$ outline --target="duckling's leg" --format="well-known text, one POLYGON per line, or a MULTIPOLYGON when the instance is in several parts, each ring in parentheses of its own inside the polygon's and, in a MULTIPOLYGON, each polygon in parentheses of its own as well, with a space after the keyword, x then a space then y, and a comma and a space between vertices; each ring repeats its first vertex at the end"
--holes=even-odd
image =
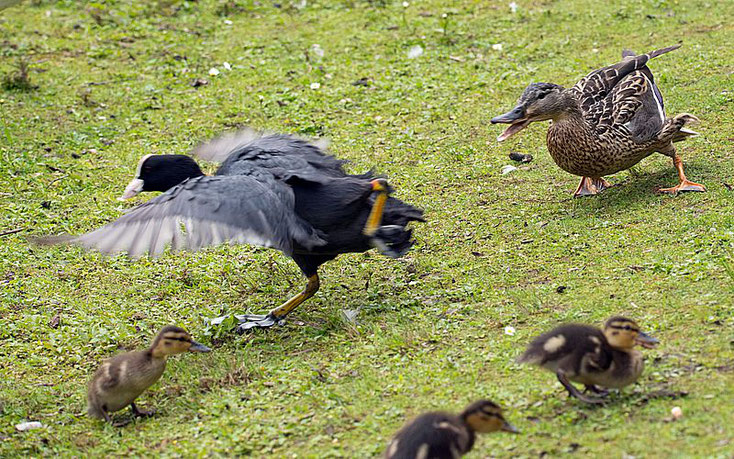
MULTIPOLYGON (((679 176, 680 183, 676 186, 668 188, 663 188, 658 191, 665 193, 676 194, 682 191, 690 191, 705 192, 706 190, 705 186, 688 180, 686 177, 684 172, 681 158, 676 154, 673 148, 672 155, 673 162, 679 176)), ((663 152, 670 157, 671 155, 663 152)))
POLYGON ((297 294, 281 305, 271 311, 266 315, 240 315, 234 316, 239 320, 240 324, 237 328, 238 334, 253 328, 268 328, 276 324, 281 324, 284 320, 285 316, 305 301, 313 296, 319 289, 320 283, 318 273, 308 276, 308 281, 306 286, 303 291, 297 294))
POLYGON ((595 385, 585 385, 585 392, 590 392, 595 394, 601 397, 605 397, 609 395, 610 391, 599 387, 595 385))
POLYGON ((134 402, 130 405, 132 413, 136 417, 150 417, 154 415, 155 414, 155 410, 144 411, 139 409, 134 402))
POLYGON ((593 404, 602 404, 605 402, 599 399, 587 397, 568 381, 564 371, 559 368, 556 373, 557 377, 559 381, 566 389, 569 393, 569 395, 578 399, 586 403, 593 404))
POLYGON ((604 190, 613 186, 602 177, 582 177, 578 187, 574 193, 574 197, 578 197, 591 196, 595 195, 604 190))

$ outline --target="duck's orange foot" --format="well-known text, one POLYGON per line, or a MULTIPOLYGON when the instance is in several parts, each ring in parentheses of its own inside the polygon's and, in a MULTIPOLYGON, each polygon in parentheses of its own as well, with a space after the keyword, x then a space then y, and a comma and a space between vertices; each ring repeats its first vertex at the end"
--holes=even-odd
POLYGON ((662 193, 676 194, 679 192, 687 191, 704 192, 706 191, 706 187, 704 185, 693 182, 686 179, 682 181, 679 185, 669 188, 663 188, 658 191, 662 193))
POLYGON ((611 187, 612 185, 604 179, 600 177, 582 177, 579 185, 574 193, 574 197, 580 197, 591 196, 595 195, 604 190, 611 187))

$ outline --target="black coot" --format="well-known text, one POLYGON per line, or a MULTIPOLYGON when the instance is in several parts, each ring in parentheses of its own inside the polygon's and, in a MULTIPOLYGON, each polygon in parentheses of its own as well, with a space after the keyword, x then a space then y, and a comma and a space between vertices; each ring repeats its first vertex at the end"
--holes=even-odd
POLYGON ((84 235, 41 238, 44 243, 71 243, 106 253, 125 252, 134 258, 143 255, 158 256, 169 244, 173 250, 193 250, 222 243, 245 243, 278 249, 293 259, 308 279, 306 289, 264 316, 248 315, 238 316, 240 331, 255 327, 268 327, 283 320, 286 315, 319 289, 318 267, 342 253, 366 251, 373 247, 391 257, 402 256, 413 244, 410 230, 405 227, 412 221, 424 221, 421 210, 388 196, 389 188, 386 181, 370 174, 347 175, 342 168, 344 162, 324 153, 319 145, 291 136, 276 134, 261 134, 248 130, 217 139, 194 150, 193 154, 203 159, 223 162, 214 176, 205 176, 193 159, 184 155, 148 155, 141 159, 135 177, 126 189, 123 198, 129 198, 143 191, 165 191, 162 195, 136 207, 112 223, 84 235))

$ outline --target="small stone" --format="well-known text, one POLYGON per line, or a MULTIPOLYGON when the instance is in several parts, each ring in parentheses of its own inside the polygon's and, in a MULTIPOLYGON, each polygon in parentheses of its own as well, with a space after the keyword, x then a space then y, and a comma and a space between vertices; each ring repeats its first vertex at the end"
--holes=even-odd
POLYGON ((533 160, 533 156, 529 154, 524 154, 517 152, 512 152, 508 155, 511 160, 516 161, 522 163, 528 163, 532 161, 533 160))

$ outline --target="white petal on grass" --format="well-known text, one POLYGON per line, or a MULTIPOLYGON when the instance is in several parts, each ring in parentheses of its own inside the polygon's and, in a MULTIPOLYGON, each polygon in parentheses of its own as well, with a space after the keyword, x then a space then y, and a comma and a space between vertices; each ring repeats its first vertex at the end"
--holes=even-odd
POLYGON ((492 49, 496 51, 502 51, 503 47, 502 43, 492 44, 492 49))
POLYGON ((41 428, 43 427, 42 423, 37 421, 31 421, 27 422, 22 422, 18 424, 14 425, 16 429, 21 432, 25 431, 30 430, 41 428))
POLYGON ((293 5, 295 8, 300 10, 304 9, 307 5, 307 0, 300 0, 302 1, 295 2, 293 5))
POLYGON ((514 327, 510 326, 506 326, 504 329, 504 333, 509 336, 514 336, 515 332, 516 331, 514 327))
POLYGON ((325 53, 323 49, 319 44, 312 44, 310 48, 311 53, 316 56, 320 58, 322 58, 323 57, 325 53))
POLYGON ((228 25, 232 25, 234 23, 231 20, 227 19, 223 20, 224 24, 228 25))
POLYGON ((682 409, 678 406, 676 406, 671 409, 671 414, 675 420, 680 419, 683 415, 682 409))
POLYGON ((410 4, 408 3, 410 2, 405 1, 401 3, 403 4, 401 5, 405 8, 408 8, 410 4))
POLYGON ((210 76, 215 76, 219 75, 220 71, 217 68, 213 67, 211 68, 210 68, 209 72, 208 72, 210 76))
POLYGON ((510 3, 509 6, 512 13, 516 13, 518 9, 519 5, 515 2, 514 1, 510 3))
POLYGON ((316 82, 314 82, 310 84, 310 89, 315 90, 319 89, 321 87, 320 83, 316 82))
POLYGON ((228 71, 232 69, 231 64, 227 62, 223 62, 222 66, 228 71))
POLYGON ((508 174, 518 169, 517 168, 517 167, 510 165, 505 165, 507 166, 503 166, 501 170, 501 174, 504 175, 508 174))
POLYGON ((416 58, 422 55, 424 51, 422 47, 419 45, 414 45, 408 52, 408 58, 412 58, 410 59, 416 58))

